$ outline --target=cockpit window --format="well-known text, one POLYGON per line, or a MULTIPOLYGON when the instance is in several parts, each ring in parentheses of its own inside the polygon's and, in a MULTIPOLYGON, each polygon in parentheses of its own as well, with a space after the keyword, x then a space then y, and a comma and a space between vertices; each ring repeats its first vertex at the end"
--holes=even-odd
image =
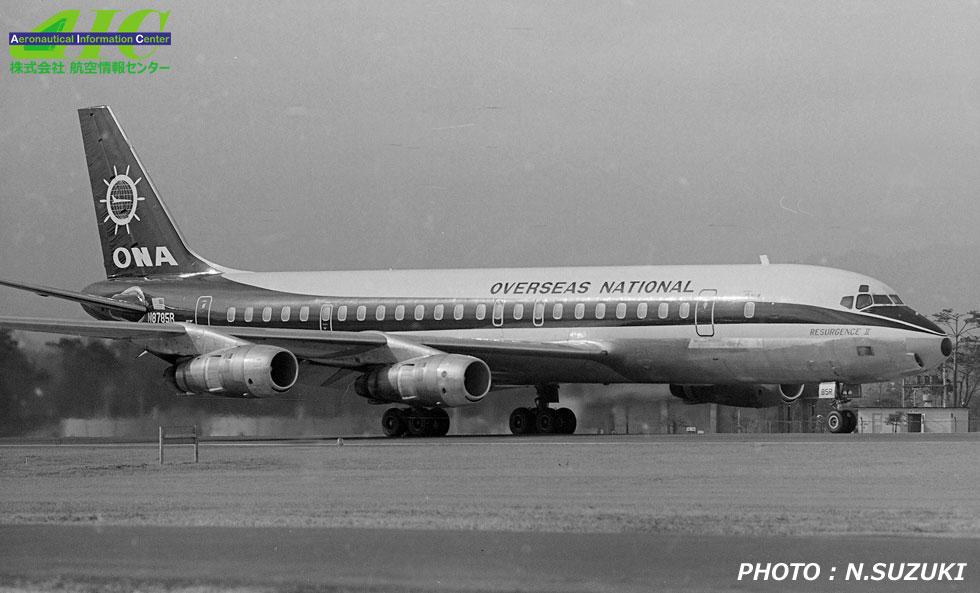
POLYGON ((843 307, 849 309, 853 307, 862 310, 872 306, 904 306, 903 301, 895 294, 869 294, 867 290, 867 285, 860 285, 858 296, 846 296, 841 299, 840 304, 843 307))

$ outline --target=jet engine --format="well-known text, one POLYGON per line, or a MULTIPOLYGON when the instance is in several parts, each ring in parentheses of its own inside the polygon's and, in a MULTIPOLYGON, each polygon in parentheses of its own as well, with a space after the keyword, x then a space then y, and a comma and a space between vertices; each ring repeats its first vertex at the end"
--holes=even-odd
MULTIPOLYGON (((808 392, 807 384, 765 384, 747 385, 743 384, 725 385, 690 385, 670 384, 670 393, 690 404, 713 403, 732 406, 755 408, 770 407, 783 403, 790 403, 798 400, 808 392)), ((813 397, 817 396, 814 385, 813 393, 813 397)))
POLYGON ((490 369, 484 361, 473 357, 456 354, 441 354, 417 358, 379 369, 363 375, 356 380, 355 389, 359 395, 373 400, 395 403, 417 404, 427 406, 459 407, 479 402, 489 392, 491 381, 490 369))
POLYGON ((296 357, 287 350, 271 346, 257 345, 245 345, 215 351, 176 365, 168 370, 168 377, 177 388, 186 393, 223 395, 233 397, 265 397, 274 396, 291 388, 297 381, 299 369, 296 357))

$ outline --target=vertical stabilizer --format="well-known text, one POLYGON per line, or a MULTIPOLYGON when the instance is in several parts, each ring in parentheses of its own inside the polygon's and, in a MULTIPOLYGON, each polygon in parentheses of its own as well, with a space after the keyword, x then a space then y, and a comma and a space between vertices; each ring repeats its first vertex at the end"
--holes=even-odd
POLYGON ((194 254, 186 245, 159 197, 146 171, 108 106, 83 108, 78 111, 107 278, 142 277, 160 275, 180 275, 217 272, 216 266, 194 254))

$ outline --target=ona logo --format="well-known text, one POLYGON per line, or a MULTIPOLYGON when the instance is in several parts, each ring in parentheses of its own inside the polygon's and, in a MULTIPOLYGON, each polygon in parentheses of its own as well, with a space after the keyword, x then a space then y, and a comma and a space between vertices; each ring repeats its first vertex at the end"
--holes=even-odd
POLYGON ((115 225, 114 234, 118 234, 119 228, 123 226, 130 235, 129 225, 132 220, 141 221, 136 212, 138 202, 146 199, 138 196, 136 185, 141 181, 142 177, 134 181, 128 176, 130 166, 127 166, 125 173, 119 174, 115 166, 113 168, 114 176, 111 181, 102 179, 107 186, 106 197, 99 202, 106 204, 107 215, 103 222, 111 220, 115 225))
POLYGON ((132 248, 119 247, 114 250, 112 256, 114 264, 119 268, 127 268, 134 264, 137 267, 159 267, 165 263, 172 266, 177 266, 178 264, 172 254, 166 246, 157 246, 152 256, 148 247, 130 247, 132 248))

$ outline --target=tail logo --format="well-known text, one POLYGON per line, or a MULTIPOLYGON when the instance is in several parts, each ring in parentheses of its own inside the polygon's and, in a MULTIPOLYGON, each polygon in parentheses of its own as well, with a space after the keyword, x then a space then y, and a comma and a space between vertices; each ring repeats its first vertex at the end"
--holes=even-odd
POLYGON ((129 176, 129 165, 124 173, 120 174, 115 166, 113 166, 114 177, 110 180, 103 180, 107 187, 105 199, 98 200, 106 205, 107 216, 102 222, 112 221, 115 225, 114 234, 118 234, 119 227, 126 227, 126 233, 130 233, 129 225, 133 220, 140 221, 139 217, 136 213, 138 202, 146 199, 138 195, 137 184, 141 181, 142 177, 134 181, 129 176))

